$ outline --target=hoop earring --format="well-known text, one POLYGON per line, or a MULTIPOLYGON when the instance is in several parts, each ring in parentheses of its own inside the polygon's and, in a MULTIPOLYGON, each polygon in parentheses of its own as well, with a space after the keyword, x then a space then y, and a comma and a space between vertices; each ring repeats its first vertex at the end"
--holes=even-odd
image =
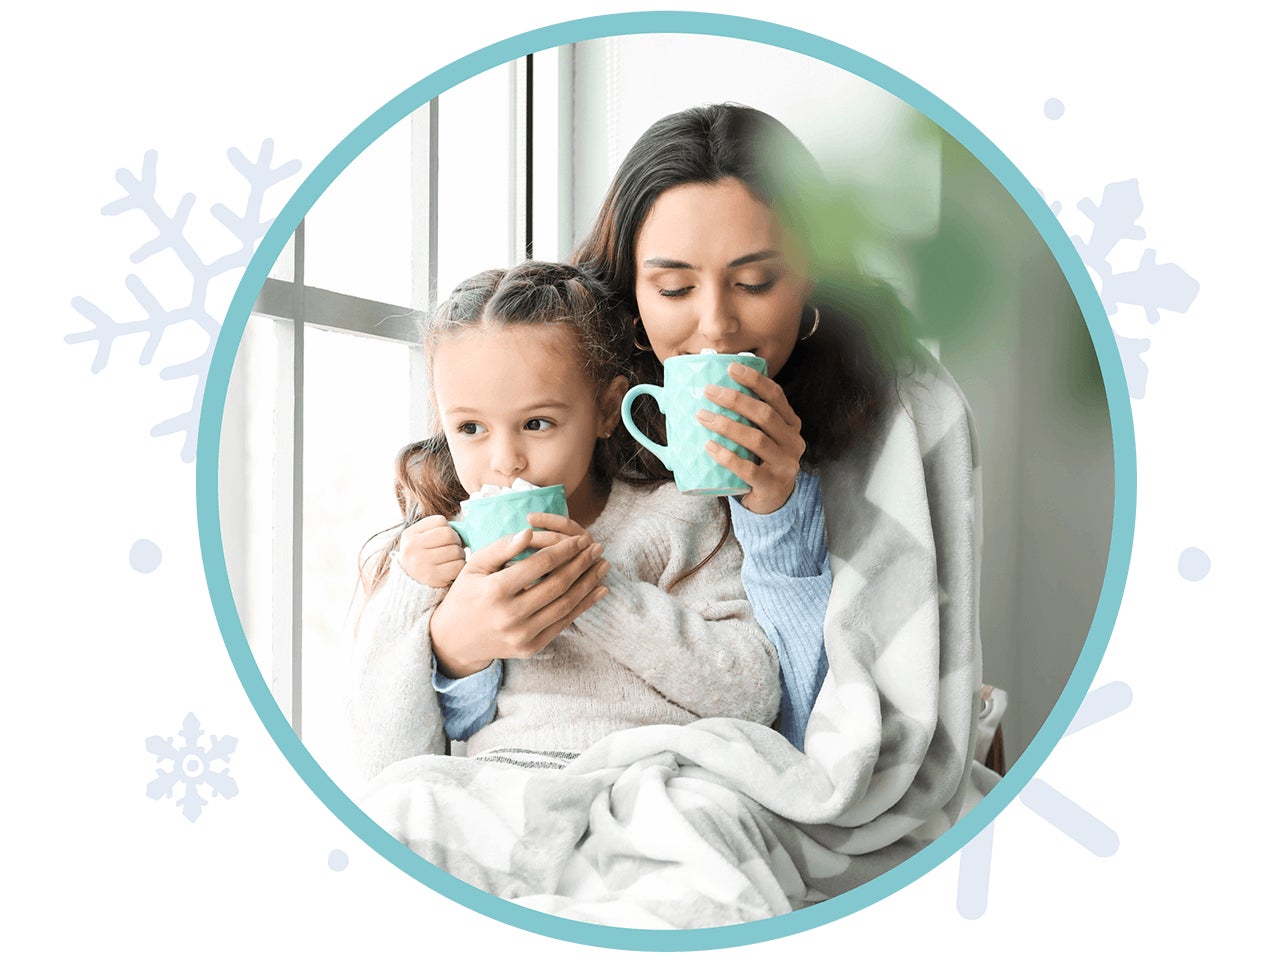
POLYGON ((640 319, 638 316, 633 322, 633 344, 636 349, 643 352, 653 352, 652 346, 646 342, 641 342, 640 335, 643 329, 640 324, 640 319))
POLYGON ((800 341, 808 340, 817 332, 820 322, 820 311, 815 305, 809 304, 813 311, 813 320, 809 331, 799 338, 800 341))

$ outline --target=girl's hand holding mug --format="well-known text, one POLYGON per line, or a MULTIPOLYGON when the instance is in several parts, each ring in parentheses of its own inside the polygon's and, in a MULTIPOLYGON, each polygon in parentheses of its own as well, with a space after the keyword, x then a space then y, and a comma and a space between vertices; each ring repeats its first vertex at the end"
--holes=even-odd
POLYGON ((801 420, 792 409, 781 387, 771 379, 742 364, 732 364, 728 372, 734 380, 755 393, 756 398, 721 386, 709 386, 703 391, 707 399, 746 418, 750 423, 744 424, 722 415, 701 409, 696 415, 700 423, 753 453, 761 462, 755 463, 737 455, 715 441, 709 441, 705 447, 717 462, 750 485, 751 491, 741 497, 741 504, 755 514, 770 514, 785 504, 794 490, 795 481, 806 446, 801 434, 801 420))
POLYGON ((527 659, 538 653, 566 627, 608 592, 601 582, 609 568, 602 549, 578 524, 556 515, 532 514, 529 518, 544 530, 527 529, 474 552, 431 617, 430 628, 437 663, 448 676, 459 678, 485 669, 493 659, 527 659), (538 549, 534 555, 507 566, 508 562, 528 548, 538 549))
POLYGON ((450 586, 464 567, 465 557, 462 541, 443 516, 433 515, 418 520, 402 532, 399 547, 400 565, 412 579, 421 584, 437 588, 450 586))

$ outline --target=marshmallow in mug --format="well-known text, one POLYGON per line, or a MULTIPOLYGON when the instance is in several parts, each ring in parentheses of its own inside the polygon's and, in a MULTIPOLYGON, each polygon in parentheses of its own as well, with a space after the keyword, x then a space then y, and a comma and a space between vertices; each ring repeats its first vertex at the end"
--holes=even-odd
POLYGON ((515 478, 510 486, 503 486, 496 484, 485 484, 462 503, 469 503, 470 501, 520 491, 539 489, 536 485, 519 478, 515 478))

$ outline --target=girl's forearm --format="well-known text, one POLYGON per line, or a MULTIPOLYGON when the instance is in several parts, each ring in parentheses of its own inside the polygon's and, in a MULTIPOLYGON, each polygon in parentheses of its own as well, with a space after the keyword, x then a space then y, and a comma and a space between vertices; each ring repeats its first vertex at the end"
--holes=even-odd
POLYGON ((393 565, 385 583, 374 593, 360 616, 351 658, 351 687, 348 706, 355 758, 365 774, 371 778, 394 761, 418 755, 444 752, 445 740, 436 696, 431 686, 430 650, 426 623, 444 591, 416 583, 397 565, 393 565))

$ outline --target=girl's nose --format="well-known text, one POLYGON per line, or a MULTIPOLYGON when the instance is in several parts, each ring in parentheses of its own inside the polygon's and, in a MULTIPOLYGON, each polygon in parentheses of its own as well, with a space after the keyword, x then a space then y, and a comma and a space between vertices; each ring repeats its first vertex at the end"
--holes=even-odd
POLYGON ((526 468, 527 462, 522 449, 518 443, 509 440, 505 441, 499 440, 494 443, 492 447, 491 466, 494 472, 504 477, 514 477, 526 468))

